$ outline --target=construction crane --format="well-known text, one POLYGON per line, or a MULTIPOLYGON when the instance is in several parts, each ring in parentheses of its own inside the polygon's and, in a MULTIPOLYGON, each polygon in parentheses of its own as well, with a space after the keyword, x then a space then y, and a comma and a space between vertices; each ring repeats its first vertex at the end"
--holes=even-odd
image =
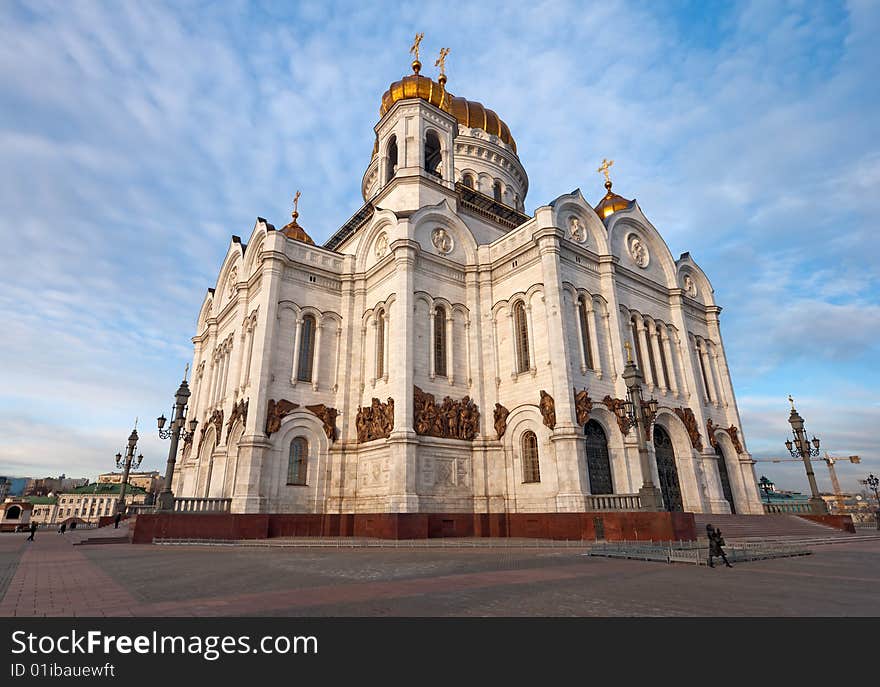
MULTIPOLYGON (((843 512, 844 500, 834 465, 839 461, 848 461, 855 464, 860 463, 860 456, 856 455, 852 455, 847 457, 838 457, 830 456, 826 450, 824 457, 820 458, 814 458, 814 460, 821 460, 825 462, 828 468, 833 490, 838 506, 838 512, 843 512)), ((774 463, 789 462, 802 462, 801 458, 787 459, 783 459, 771 458, 773 459, 760 460, 755 462, 770 462, 774 463)))

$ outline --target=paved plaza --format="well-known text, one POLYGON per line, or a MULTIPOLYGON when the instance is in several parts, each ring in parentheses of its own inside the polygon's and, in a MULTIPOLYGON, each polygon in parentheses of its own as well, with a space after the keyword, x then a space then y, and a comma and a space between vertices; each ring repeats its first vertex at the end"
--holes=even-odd
POLYGON ((73 546, 69 538, 41 531, 32 544, 25 541, 26 534, 0 534, 0 616, 670 616, 880 616, 880 539, 813 547, 813 555, 743 563, 729 569, 586 557, 580 547, 390 548, 291 548, 256 546, 164 546, 113 544, 73 546))

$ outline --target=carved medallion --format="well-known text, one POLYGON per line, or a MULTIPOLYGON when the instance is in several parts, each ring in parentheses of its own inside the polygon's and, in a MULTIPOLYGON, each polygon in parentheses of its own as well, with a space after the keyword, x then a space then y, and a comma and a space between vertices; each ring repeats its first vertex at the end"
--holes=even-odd
POLYGON ((510 411, 499 403, 496 402, 494 412, 494 425, 498 439, 500 440, 506 431, 507 425, 507 418, 509 415, 510 411))
POLYGON ((688 434, 693 447, 699 451, 703 450, 703 444, 698 425, 693 412, 690 408, 679 407, 674 409, 675 414, 680 418, 685 425, 688 434))
POLYGON ((446 396, 440 405, 436 403, 433 395, 425 392, 418 387, 414 385, 414 428, 417 434, 442 438, 458 439, 472 441, 475 437, 478 430, 480 413, 478 407, 470 397, 466 396, 458 402, 446 396))
POLYGON ((386 403, 380 402, 378 398, 373 398, 370 406, 360 407, 357 412, 356 423, 358 442, 361 443, 381 438, 389 437, 394 425, 394 402, 393 398, 388 398, 386 403))
POLYGON ((317 416, 322 422, 325 433, 328 438, 331 442, 335 441, 337 433, 335 423, 338 412, 335 408, 329 407, 323 404, 309 405, 304 407, 317 416))
POLYGON ((575 405, 577 421, 577 424, 581 426, 585 425, 589 420, 589 415, 593 405, 585 387, 582 391, 577 391, 575 388, 575 405))
POLYGON ((587 237, 585 228, 581 225, 580 220, 577 216, 571 216, 569 219, 569 239, 578 243, 584 243, 587 237))
POLYGON ((265 430, 266 435, 269 436, 280 429, 281 421, 287 414, 300 407, 298 404, 282 399, 276 403, 273 399, 268 402, 267 416, 265 430))
POLYGON ((626 401, 622 399, 613 398, 607 395, 603 398, 602 402, 616 417, 621 433, 627 435, 632 424, 626 412, 626 401))
POLYGON ((238 419, 241 419, 242 423, 246 423, 248 408, 248 400, 242 399, 233 405, 232 411, 227 422, 227 443, 228 441, 231 430, 238 419))
POLYGON ((386 233, 382 232, 375 240, 374 248, 375 256, 381 259, 388 251, 388 238, 386 233))
POLYGON ((541 389, 539 406, 542 416, 544 424, 551 430, 555 428, 556 421, 555 406, 554 398, 541 389))
POLYGON ((232 298, 236 292, 238 275, 237 267, 233 267, 230 272, 228 277, 227 288, 227 297, 232 298))
POLYGON ((649 265, 650 257, 646 246, 640 237, 631 233, 627 240, 627 244, 630 255, 635 264, 640 268, 644 269, 649 265))
POLYGON ((454 244, 453 240, 449 233, 442 226, 434 229, 431 235, 431 239, 434 246, 438 252, 444 255, 448 254, 453 251, 454 244))

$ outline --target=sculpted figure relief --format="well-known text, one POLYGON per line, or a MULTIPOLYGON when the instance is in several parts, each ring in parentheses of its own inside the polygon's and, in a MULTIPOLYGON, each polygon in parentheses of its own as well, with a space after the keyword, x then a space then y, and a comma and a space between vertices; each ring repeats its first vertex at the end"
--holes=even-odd
POLYGON ((444 228, 440 227, 434 229, 431 236, 433 245, 442 254, 447 254, 451 252, 453 248, 453 242, 452 238, 444 228))
POLYGON ((394 426, 394 402, 392 398, 388 398, 386 403, 381 403, 378 398, 373 398, 370 406, 360 407, 356 417, 356 427, 359 443, 370 441, 381 438, 388 438, 394 426))
POLYGON ((739 439, 738 434, 738 429, 735 425, 731 425, 727 430, 736 451, 738 455, 744 452, 743 447, 739 439))
POLYGON ((456 401, 447 396, 443 399, 442 403, 438 406, 433 395, 425 392, 415 385, 414 390, 414 418, 415 430, 417 434, 445 438, 460 439, 470 441, 474 439, 478 431, 479 417, 479 411, 477 405, 466 395, 462 400, 456 401))
POLYGON ((615 414, 621 433, 627 435, 631 426, 631 421, 625 412, 626 402, 622 399, 613 398, 607 395, 603 398, 602 402, 609 410, 615 414))
POLYGON ((209 419, 202 427, 200 438, 200 447, 208 430, 212 425, 215 429, 214 446, 218 445, 221 437, 224 413, 222 409, 213 411, 209 419))
POLYGON ((383 232, 378 237, 375 242, 375 254, 377 258, 381 258, 385 255, 388 250, 388 241, 387 234, 383 232))
POLYGON ((691 442, 693 447, 700 451, 704 448, 698 425, 693 412, 690 408, 679 407, 674 410, 675 414, 680 418, 685 425, 691 442))
POLYGON ((646 247, 642 241, 638 236, 632 235, 629 240, 629 252, 635 264, 641 268, 647 268, 649 261, 649 255, 646 247))
POLYGON ((697 293, 695 284, 692 278, 687 274, 685 274, 683 280, 683 286, 686 293, 691 297, 696 297, 697 293))
POLYGON ((539 404, 544 424, 551 430, 555 428, 556 421, 555 408, 555 403, 553 398, 542 389, 540 393, 541 398, 539 404))
POLYGON ((280 429, 281 422, 282 418, 300 406, 295 403, 282 399, 277 402, 273 400, 269 401, 268 405, 265 432, 269 436, 280 429))
POLYGON ((584 227, 581 226, 579 218, 575 216, 569 217, 569 233, 571 240, 582 244, 586 239, 586 233, 584 227))
POLYGON ((248 404, 248 400, 242 399, 234 405, 228 421, 227 422, 227 441, 228 441, 231 430, 235 423, 240 418, 244 424, 247 420, 248 404))
POLYGON ((317 416, 322 422, 325 433, 331 442, 335 441, 336 437, 336 429, 335 422, 338 412, 335 408, 329 407, 323 404, 305 406, 305 408, 317 416))
POLYGON ((715 432, 720 429, 723 429, 719 426, 714 424, 711 418, 708 418, 706 423, 707 427, 707 434, 710 444, 713 448, 717 448, 717 439, 715 436, 715 432))
POLYGON ((498 439, 501 439, 506 431, 507 425, 507 418, 510 411, 499 403, 496 402, 494 412, 494 425, 498 439))
POLYGON ((589 414, 593 407, 591 398, 589 397, 586 387, 581 391, 577 391, 575 388, 575 406, 578 425, 585 425, 589 420, 589 414))

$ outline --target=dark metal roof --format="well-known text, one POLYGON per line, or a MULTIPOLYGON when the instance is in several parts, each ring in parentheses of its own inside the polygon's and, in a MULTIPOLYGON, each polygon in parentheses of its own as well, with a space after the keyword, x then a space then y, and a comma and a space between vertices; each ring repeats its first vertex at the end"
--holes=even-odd
POLYGON ((508 229, 513 229, 528 221, 530 217, 497 201, 490 197, 460 183, 456 183, 455 188, 459 195, 459 199, 462 209, 467 210, 481 217, 494 222, 508 229))
POLYGON ((335 251, 340 245, 357 231, 362 226, 367 222, 372 215, 374 208, 372 204, 368 201, 322 246, 326 249, 335 251))

